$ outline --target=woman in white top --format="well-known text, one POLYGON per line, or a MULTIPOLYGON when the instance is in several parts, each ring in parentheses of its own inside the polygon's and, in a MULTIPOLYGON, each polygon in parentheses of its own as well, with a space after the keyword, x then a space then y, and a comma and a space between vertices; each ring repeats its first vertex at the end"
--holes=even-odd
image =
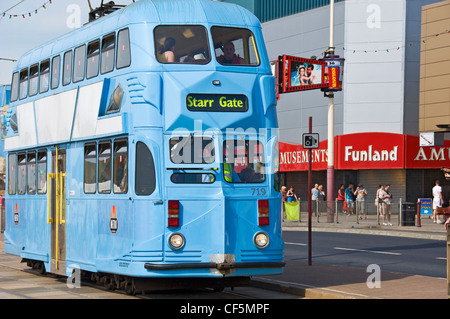
POLYGON ((440 185, 440 184, 439 180, 436 180, 435 185, 432 190, 433 196, 433 222, 436 223, 443 223, 439 218, 437 214, 436 213, 436 208, 438 207, 442 207, 443 200, 442 195, 442 188, 440 185))

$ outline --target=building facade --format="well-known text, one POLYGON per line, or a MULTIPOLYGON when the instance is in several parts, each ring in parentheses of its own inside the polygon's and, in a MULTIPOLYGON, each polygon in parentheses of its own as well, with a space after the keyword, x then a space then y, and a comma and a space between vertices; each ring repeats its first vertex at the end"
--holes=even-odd
MULTIPOLYGON (((431 197, 431 190, 436 179, 441 179, 448 200, 450 193, 450 184, 447 185, 440 167, 450 165, 450 146, 419 147, 420 91, 422 6, 432 4, 437 0, 346 0, 335 2, 334 27, 334 44, 336 54, 345 58, 343 91, 335 93, 334 129, 335 141, 335 190, 342 184, 363 184, 369 193, 369 201, 373 201, 379 184, 390 184, 394 200, 416 202, 418 198, 431 197)), ((320 136, 320 148, 315 152, 313 168, 313 183, 327 185, 327 154, 328 100, 319 89, 280 95, 277 110, 280 133, 280 169, 283 173, 282 182, 288 186, 293 185, 302 199, 310 197, 307 187, 307 167, 301 142, 302 134, 308 132, 308 122, 310 115, 313 120, 313 131, 320 136)), ((316 57, 320 59, 329 45, 330 1, 321 1, 323 5, 271 20, 262 23, 269 59, 274 60, 284 54, 307 58, 316 57)), ((371 211, 375 212, 375 206, 371 204, 371 211)), ((315 1, 304 1, 311 5, 315 1)))

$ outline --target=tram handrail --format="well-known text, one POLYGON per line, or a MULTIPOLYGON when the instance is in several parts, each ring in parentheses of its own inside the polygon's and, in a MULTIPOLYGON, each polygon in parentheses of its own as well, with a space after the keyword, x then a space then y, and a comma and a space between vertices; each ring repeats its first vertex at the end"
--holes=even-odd
POLYGON ((53 223, 53 218, 50 218, 50 206, 51 208, 50 201, 50 196, 51 198, 50 189, 50 181, 55 178, 55 174, 53 173, 48 173, 47 176, 47 222, 48 224, 53 223))

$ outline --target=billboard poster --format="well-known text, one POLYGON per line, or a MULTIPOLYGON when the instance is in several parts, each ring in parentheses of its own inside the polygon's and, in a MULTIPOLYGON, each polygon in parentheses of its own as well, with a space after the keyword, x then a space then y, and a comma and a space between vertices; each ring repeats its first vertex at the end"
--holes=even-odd
POLYGON ((284 55, 279 58, 280 75, 279 73, 279 89, 280 93, 285 93, 322 88, 329 86, 325 81, 325 67, 326 63, 323 61, 302 58, 284 55))

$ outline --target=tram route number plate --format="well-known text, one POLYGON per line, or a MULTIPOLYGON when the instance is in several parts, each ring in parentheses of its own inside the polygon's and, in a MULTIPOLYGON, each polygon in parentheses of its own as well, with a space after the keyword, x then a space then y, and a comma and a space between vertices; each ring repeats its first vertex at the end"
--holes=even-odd
POLYGON ((246 112, 248 109, 248 100, 245 95, 227 94, 189 94, 186 98, 186 106, 189 111, 216 112, 246 112))

